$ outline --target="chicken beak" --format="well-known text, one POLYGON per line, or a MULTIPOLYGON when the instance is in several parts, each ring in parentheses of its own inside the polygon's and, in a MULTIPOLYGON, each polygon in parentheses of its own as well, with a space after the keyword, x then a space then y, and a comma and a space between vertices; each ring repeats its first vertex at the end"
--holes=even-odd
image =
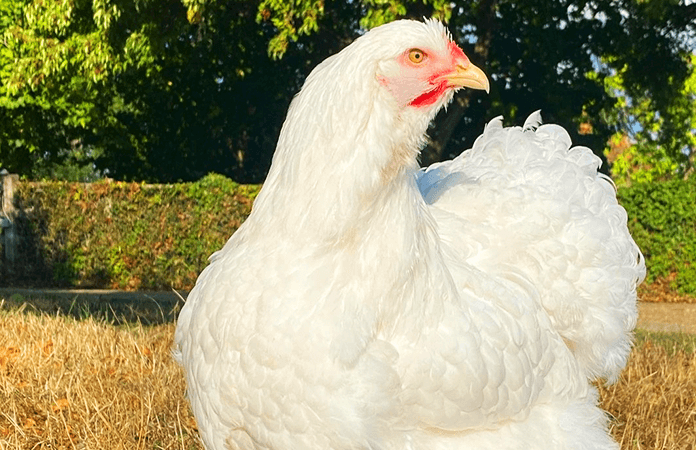
POLYGON ((484 72, 476 66, 470 63, 466 64, 458 64, 453 72, 447 75, 446 78, 452 87, 465 87, 473 89, 484 90, 489 93, 490 86, 489 81, 484 72))

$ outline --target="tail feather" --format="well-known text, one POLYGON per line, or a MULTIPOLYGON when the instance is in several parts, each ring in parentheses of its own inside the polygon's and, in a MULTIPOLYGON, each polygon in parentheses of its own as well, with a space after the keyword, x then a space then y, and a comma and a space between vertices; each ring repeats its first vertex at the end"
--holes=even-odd
POLYGON ((523 131, 534 131, 541 126, 542 122, 541 111, 537 110, 529 115, 525 121, 523 127, 523 131))
POLYGON ((505 271, 514 270, 525 275, 538 291, 540 300, 558 333, 563 337, 590 378, 603 377, 612 382, 624 366, 631 348, 632 334, 637 319, 636 290, 645 275, 644 258, 628 232, 626 211, 617 203, 615 187, 610 179, 598 172, 602 160, 585 147, 572 147, 568 133, 558 125, 540 125, 541 115, 536 111, 525 122, 524 127, 503 128, 501 118, 492 120, 472 148, 453 160, 434 166, 420 173, 418 182, 425 201, 431 205, 459 216, 467 225, 466 230, 447 230, 447 224, 441 224, 440 231, 450 244, 459 247, 463 258, 485 271, 505 276, 505 271))

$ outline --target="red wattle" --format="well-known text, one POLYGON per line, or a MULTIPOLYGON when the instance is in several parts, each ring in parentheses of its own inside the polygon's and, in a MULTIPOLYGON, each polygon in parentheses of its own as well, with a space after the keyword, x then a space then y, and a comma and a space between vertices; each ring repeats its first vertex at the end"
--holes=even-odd
POLYGON ((429 106, 435 103, 447 89, 447 82, 441 82, 433 89, 420 95, 410 102, 409 105, 415 107, 424 107, 429 106))

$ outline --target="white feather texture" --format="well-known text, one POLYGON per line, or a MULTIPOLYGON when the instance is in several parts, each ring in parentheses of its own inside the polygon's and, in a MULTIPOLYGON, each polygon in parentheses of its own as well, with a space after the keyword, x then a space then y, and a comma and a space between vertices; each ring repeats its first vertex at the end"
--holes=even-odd
POLYGON ((446 53, 450 48, 450 36, 439 22, 398 21, 372 30, 313 70, 288 112, 269 175, 250 216, 201 274, 180 315, 175 336, 175 356, 184 366, 190 402, 207 450, 296 449, 448 450, 453 449, 617 449, 588 379, 597 376, 615 377, 625 362, 635 318, 635 288, 644 271, 641 256, 627 232, 625 212, 617 205, 612 185, 596 174, 597 161, 587 149, 571 149, 567 134, 557 126, 538 126, 538 115, 523 129, 504 129, 493 120, 473 149, 453 160, 419 172, 416 161, 429 121, 452 96, 452 89, 428 107, 409 107, 380 81, 399 74, 395 60, 411 47, 446 53))
POLYGON ((533 284, 557 331, 565 338, 589 378, 601 377, 614 381, 625 364, 631 347, 631 334, 637 320, 636 287, 646 274, 642 255, 628 232, 626 211, 617 203, 615 189, 610 179, 597 172, 602 161, 586 147, 572 147, 567 131, 557 125, 540 125, 541 117, 537 111, 528 118, 523 127, 503 128, 501 118, 493 119, 472 148, 453 160, 432 166, 419 174, 419 185, 427 202, 441 219, 440 236, 458 250, 458 255, 482 270, 503 277, 522 276, 533 284))

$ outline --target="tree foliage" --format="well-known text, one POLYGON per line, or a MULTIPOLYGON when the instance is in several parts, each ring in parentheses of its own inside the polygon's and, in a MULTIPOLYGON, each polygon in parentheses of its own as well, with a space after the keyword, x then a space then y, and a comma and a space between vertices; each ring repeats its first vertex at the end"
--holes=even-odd
POLYGON ((638 183, 632 186, 619 189, 619 197, 630 218, 629 227, 634 238, 644 254, 649 268, 647 278, 648 284, 657 281, 667 282, 670 289, 682 294, 696 295, 696 207, 696 177, 692 177, 687 180, 676 179, 651 183, 638 183))
POLYGON ((622 69, 606 79, 607 88, 617 96, 617 106, 606 117, 608 121, 616 124, 618 131, 612 136, 606 156, 612 164, 612 175, 617 185, 626 185, 670 179, 675 176, 686 178, 693 172, 696 164, 696 53, 690 55, 689 68, 690 74, 681 88, 675 89, 669 107, 656 112, 653 98, 646 94, 631 97, 627 94, 622 69))
POLYGON ((561 123, 572 131, 574 140, 601 152, 610 136, 627 130, 626 116, 641 123, 644 134, 634 136, 636 151, 650 160, 662 152, 681 165, 685 164, 678 151, 694 122, 687 54, 694 41, 695 5, 672 0, 480 0, 461 4, 436 0, 365 0, 359 1, 289 0, 0 0, 0 165, 30 177, 63 176, 78 178, 103 174, 114 178, 156 181, 193 180, 215 170, 241 181, 262 181, 289 101, 313 66, 369 28, 396 18, 434 16, 448 22, 455 38, 474 62, 484 67, 493 82, 491 96, 459 94, 446 115, 439 116, 431 133, 432 143, 422 156, 425 163, 455 154, 470 145, 489 119, 501 113, 512 123, 520 123, 532 110, 541 109, 546 120, 561 123), (660 133, 650 133, 652 121, 659 124, 660 133))
POLYGON ((17 191, 18 215, 16 222, 19 238, 15 265, 10 276, 4 272, 9 269, 0 264, 0 286, 74 286, 96 288, 141 289, 192 289, 199 273, 208 263, 209 255, 220 248, 229 237, 230 232, 236 230, 249 214, 258 186, 237 184, 222 176, 212 174, 192 183, 145 185, 104 180, 93 183, 76 183, 57 181, 19 183, 17 191))

